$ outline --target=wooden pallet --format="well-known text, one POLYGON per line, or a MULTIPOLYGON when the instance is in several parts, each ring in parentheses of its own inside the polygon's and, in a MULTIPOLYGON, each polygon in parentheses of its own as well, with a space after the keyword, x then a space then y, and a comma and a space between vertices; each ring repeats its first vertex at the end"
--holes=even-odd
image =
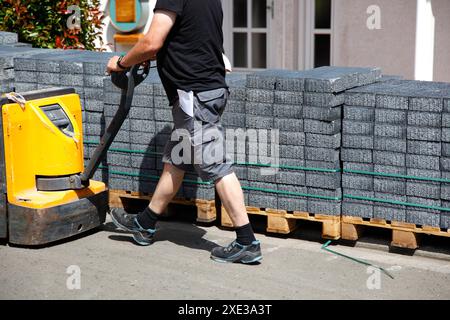
MULTIPOLYGON (((170 203, 177 204, 195 206, 197 209, 197 222, 208 223, 212 222, 216 220, 216 213, 215 200, 188 199, 180 198, 176 198, 170 203)), ((110 190, 110 207, 115 208, 124 208, 124 200, 129 199, 134 199, 151 201, 152 194, 146 193, 129 191, 117 190, 110 190)))
POLYGON ((360 217, 344 216, 342 218, 341 229, 342 239, 355 241, 358 240, 365 227, 375 227, 388 229, 392 229, 392 239, 391 246, 410 249, 417 249, 419 246, 421 234, 450 237, 450 229, 446 230, 443 230, 437 227, 423 226, 418 226, 414 224, 402 222, 397 222, 393 221, 391 222, 381 219, 364 219, 360 217))
MULTIPOLYGON (((341 225, 340 216, 334 216, 315 214, 310 214, 306 212, 300 212, 296 211, 288 213, 286 210, 281 210, 260 208, 247 206, 247 212, 251 215, 259 215, 267 217, 267 232, 283 234, 288 234, 295 230, 297 226, 297 220, 305 220, 317 222, 322 222, 322 238, 329 239, 335 240, 340 239, 341 225)), ((225 227, 233 227, 232 222, 225 208, 222 205, 221 210, 221 225, 225 227)))

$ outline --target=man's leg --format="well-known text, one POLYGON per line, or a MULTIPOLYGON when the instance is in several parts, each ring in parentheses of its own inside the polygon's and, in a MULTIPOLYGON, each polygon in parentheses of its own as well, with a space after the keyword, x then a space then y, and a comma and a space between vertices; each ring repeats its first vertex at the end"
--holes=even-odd
POLYGON ((242 189, 239 181, 234 173, 224 177, 220 179, 216 182, 216 189, 224 206, 232 221, 234 227, 241 227, 245 225, 249 224, 249 220, 246 209, 244 201, 244 197, 242 189))
POLYGON ((174 197, 178 191, 182 183, 184 176, 185 172, 179 169, 172 165, 166 163, 162 174, 158 183, 150 204, 149 208, 155 212, 155 213, 160 214, 165 210, 169 203, 174 197))
POLYGON ((158 220, 159 214, 163 212, 169 203, 173 198, 181 185, 184 175, 184 171, 179 169, 174 166, 169 164, 165 164, 163 172, 159 181, 150 205, 144 211, 137 214, 128 214, 122 209, 117 209, 115 208, 111 210, 111 216, 112 220, 116 226, 122 229, 133 233, 133 237, 136 243, 143 245, 150 245, 153 241, 153 237, 156 230, 156 224, 158 220))
POLYGON ((221 199, 222 203, 227 211, 232 221, 235 228, 237 238, 227 247, 218 247, 213 249, 211 253, 211 259, 221 262, 234 262, 251 263, 259 261, 262 259, 260 244, 255 238, 246 210, 243 192, 239 181, 234 172, 221 178, 216 181, 216 189, 221 199))

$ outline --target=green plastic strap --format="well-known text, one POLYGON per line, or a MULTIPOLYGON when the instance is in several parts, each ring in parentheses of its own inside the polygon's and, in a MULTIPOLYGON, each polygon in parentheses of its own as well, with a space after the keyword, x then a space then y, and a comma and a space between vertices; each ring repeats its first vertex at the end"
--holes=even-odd
MULTIPOLYGON (((306 167, 296 166, 280 165, 266 164, 254 163, 240 162, 236 162, 236 165, 253 166, 257 167, 276 168, 292 170, 307 171, 312 171, 332 173, 336 173, 341 172, 341 169, 328 169, 322 168, 306 167)), ((132 150, 124 149, 110 148, 109 150, 111 151, 124 153, 139 154, 164 155, 162 153, 150 151, 132 150)), ((88 141, 83 142, 88 145, 98 145, 98 142, 88 141)))
MULTIPOLYGON (((104 169, 108 170, 109 173, 118 175, 134 177, 140 177, 147 178, 151 180, 156 180, 157 182, 160 178, 160 176, 148 175, 144 174, 132 173, 123 172, 111 170, 106 166, 99 166, 99 169, 104 169)), ((212 185, 213 183, 212 182, 208 182, 198 181, 188 179, 184 179, 183 182, 191 184, 208 185, 212 185)))
POLYGON ((366 201, 370 201, 383 203, 387 203, 396 205, 400 205, 428 209, 444 211, 450 212, 450 208, 445 208, 436 206, 432 206, 424 205, 413 203, 399 201, 374 198, 366 197, 356 196, 345 194, 344 194, 343 198, 359 200, 366 201))
POLYGON ((373 264, 364 260, 352 257, 338 252, 328 248, 332 241, 328 241, 321 247, 322 249, 339 256, 349 259, 353 261, 367 266, 371 266, 379 269, 380 270, 392 279, 394 279, 394 277, 385 269, 379 266, 373 264))
MULTIPOLYGON (((341 197, 332 197, 316 195, 303 193, 292 192, 286 191, 252 187, 244 186, 241 189, 251 191, 258 191, 277 194, 291 195, 294 196, 307 197, 327 200, 331 200, 338 201, 342 199, 341 197)), ((107 166, 99 166, 99 169, 108 169, 109 173, 114 174, 126 176, 148 178, 154 180, 159 180, 160 176, 147 175, 135 173, 131 173, 116 171, 109 170, 107 166)), ((214 182, 204 182, 191 180, 187 179, 182 180, 187 183, 203 185, 212 185, 214 182)))
POLYGON ((307 171, 314 171, 332 173, 336 173, 341 172, 341 169, 327 169, 323 168, 305 167, 298 166, 280 165, 266 164, 254 163, 240 162, 236 162, 237 165, 252 166, 261 167, 265 167, 276 168, 292 170, 307 171))
POLYGON ((251 187, 243 186, 242 189, 244 190, 255 191, 259 191, 269 193, 279 194, 297 196, 314 198, 328 200, 333 200, 337 201, 343 199, 340 197, 333 197, 316 195, 304 193, 292 192, 287 191, 270 189, 262 188, 251 187))
POLYGON ((368 175, 386 177, 398 178, 414 180, 429 181, 437 182, 450 183, 450 180, 448 179, 439 178, 421 177, 405 175, 395 174, 385 173, 381 173, 366 171, 356 170, 344 169, 343 172, 346 173, 351 173, 364 175, 368 175))

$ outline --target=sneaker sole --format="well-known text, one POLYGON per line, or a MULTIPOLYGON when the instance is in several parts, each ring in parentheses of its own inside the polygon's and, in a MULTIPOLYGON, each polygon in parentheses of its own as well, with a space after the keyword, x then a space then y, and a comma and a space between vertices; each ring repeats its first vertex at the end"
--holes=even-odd
POLYGON ((226 260, 211 256, 210 257, 213 261, 221 263, 237 263, 250 264, 258 262, 262 260, 263 259, 262 255, 259 255, 248 260, 245 258, 250 258, 247 256, 245 256, 238 259, 230 260, 226 260))
POLYGON ((144 242, 137 239, 136 240, 136 235, 137 234, 133 233, 133 239, 135 242, 136 243, 141 246, 148 246, 152 244, 153 242, 153 240, 149 242, 144 242))

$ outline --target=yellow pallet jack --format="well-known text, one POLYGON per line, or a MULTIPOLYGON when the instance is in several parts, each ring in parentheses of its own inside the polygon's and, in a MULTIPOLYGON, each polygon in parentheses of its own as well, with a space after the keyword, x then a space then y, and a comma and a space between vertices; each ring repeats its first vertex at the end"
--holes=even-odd
POLYGON ((47 244, 55 241, 73 236, 97 227, 104 223, 106 214, 109 209, 107 188, 103 182, 91 180, 127 116, 131 106, 135 87, 145 80, 149 73, 149 64, 132 67, 128 72, 111 74, 111 81, 122 90, 120 104, 117 112, 107 129, 87 166, 84 169, 82 119, 82 112, 80 100, 74 89, 50 89, 34 91, 21 94, 12 93, 0 99, 1 112, 0 117, 0 238, 6 238, 10 244, 31 246, 47 244))

